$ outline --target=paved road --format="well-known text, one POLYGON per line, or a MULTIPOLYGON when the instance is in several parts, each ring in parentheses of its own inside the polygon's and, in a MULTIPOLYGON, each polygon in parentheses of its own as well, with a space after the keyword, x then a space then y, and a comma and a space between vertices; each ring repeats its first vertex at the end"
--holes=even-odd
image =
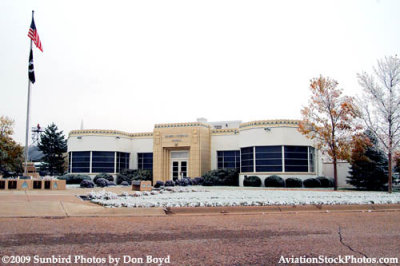
MULTIPOLYGON (((359 258, 365 256, 369 258, 392 257, 400 258, 400 212, 364 212, 265 214, 192 216, 136 217, 108 217, 30 218, 0 218, 0 256, 22 255, 30 256, 30 260, 52 256, 69 259, 69 255, 84 255, 78 258, 78 263, 89 262, 94 257, 108 261, 108 256, 123 259, 124 255, 130 257, 132 262, 146 261, 146 256, 169 258, 172 265, 276 265, 283 256, 287 258, 302 257, 317 257, 321 255, 331 257, 352 255, 359 258)), ((73 263, 76 258, 71 257, 73 263)))

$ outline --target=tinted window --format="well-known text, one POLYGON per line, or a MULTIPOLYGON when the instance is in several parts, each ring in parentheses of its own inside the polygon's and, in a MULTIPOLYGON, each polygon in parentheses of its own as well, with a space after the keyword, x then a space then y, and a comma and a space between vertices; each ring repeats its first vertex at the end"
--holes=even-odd
POLYGON ((95 173, 114 173, 115 153, 116 152, 114 152, 93 151, 92 154, 92 172, 95 173))
POLYGON ((308 172, 308 147, 306 146, 286 146, 284 147, 285 153, 285 171, 288 172, 308 172))
POLYGON ((238 150, 233 150, 231 151, 217 151, 217 157, 218 167, 219 169, 224 168, 235 168, 239 169, 240 167, 240 151, 238 150))
POLYGON ((138 153, 138 169, 147 170, 152 170, 153 168, 153 153, 138 153))
POLYGON ((89 173, 90 171, 90 151, 81 151, 79 152, 70 152, 71 168, 71 173, 89 173))

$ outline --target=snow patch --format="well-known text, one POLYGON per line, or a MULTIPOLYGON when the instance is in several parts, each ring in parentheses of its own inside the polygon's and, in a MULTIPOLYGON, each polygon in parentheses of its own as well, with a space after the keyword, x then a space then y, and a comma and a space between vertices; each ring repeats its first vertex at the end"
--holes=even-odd
POLYGON ((235 190, 230 188, 228 189, 219 188, 208 191, 202 188, 185 188, 176 187, 148 192, 135 192, 131 194, 125 192, 123 195, 118 196, 117 194, 103 190, 96 192, 93 191, 88 195, 92 202, 108 207, 139 207, 143 208, 156 207, 205 207, 228 206, 260 206, 283 205, 335 205, 340 204, 344 205, 349 204, 400 204, 400 193, 372 192, 360 192, 356 191, 348 192, 320 191, 304 191, 282 190, 244 190, 239 188, 235 190))

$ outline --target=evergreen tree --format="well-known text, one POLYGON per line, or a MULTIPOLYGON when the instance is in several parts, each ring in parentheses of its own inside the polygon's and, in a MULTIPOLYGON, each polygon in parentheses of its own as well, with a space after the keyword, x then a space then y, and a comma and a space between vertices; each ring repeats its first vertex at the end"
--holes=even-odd
POLYGON ((41 135, 40 142, 38 145, 39 149, 43 152, 44 156, 42 160, 44 163, 43 167, 50 175, 59 174, 63 174, 65 170, 64 167, 64 154, 67 150, 67 145, 63 131, 59 131, 56 125, 53 123, 45 129, 45 132, 41 135))
POLYGON ((347 183, 353 185, 359 189, 374 190, 383 190, 388 181, 387 168, 388 162, 385 154, 378 146, 378 141, 372 132, 367 130, 362 137, 358 137, 354 145, 351 158, 351 165, 350 176, 347 177, 347 183))

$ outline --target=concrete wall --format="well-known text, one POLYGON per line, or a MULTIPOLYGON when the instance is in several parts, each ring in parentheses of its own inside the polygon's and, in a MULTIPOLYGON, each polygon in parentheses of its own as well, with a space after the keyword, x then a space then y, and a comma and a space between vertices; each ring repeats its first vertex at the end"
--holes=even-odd
MULTIPOLYGON (((349 174, 350 168, 350 164, 347 162, 339 162, 337 163, 338 183, 338 187, 347 188, 352 188, 353 186, 349 184, 347 184, 346 179, 349 174)), ((324 176, 333 178, 334 174, 333 173, 333 164, 331 163, 324 162, 323 165, 322 175, 324 176)))
POLYGON ((255 127, 257 128, 252 128, 240 130, 240 137, 239 146, 242 147, 254 146, 273 145, 284 145, 309 146, 313 146, 313 142, 309 139, 308 139, 297 130, 297 127, 270 127, 266 130, 267 127, 255 127))
POLYGON ((211 169, 213 170, 218 168, 217 161, 217 151, 238 150, 240 150, 239 141, 239 134, 230 133, 228 134, 215 134, 211 135, 211 169))

